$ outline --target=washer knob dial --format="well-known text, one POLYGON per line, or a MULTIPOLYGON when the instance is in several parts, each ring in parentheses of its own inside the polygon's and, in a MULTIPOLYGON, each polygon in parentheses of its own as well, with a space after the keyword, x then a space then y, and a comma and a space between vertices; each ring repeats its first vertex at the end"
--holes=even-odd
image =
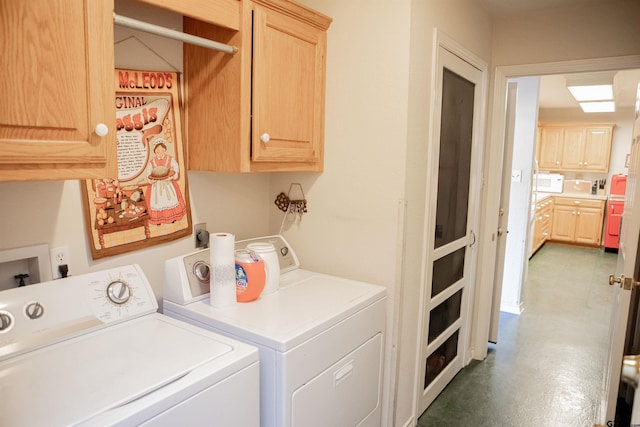
POLYGON ((4 332, 8 332, 13 326, 13 317, 10 312, 6 311, 0 311, 0 333, 4 332))
POLYGON ((193 266, 193 272, 200 283, 210 283, 210 266, 208 262, 202 261, 196 261, 193 266))
POLYGON ((121 280, 115 280, 108 285, 106 290, 107 296, 111 302, 116 304, 121 305, 125 303, 130 299, 132 294, 130 288, 128 284, 121 280))

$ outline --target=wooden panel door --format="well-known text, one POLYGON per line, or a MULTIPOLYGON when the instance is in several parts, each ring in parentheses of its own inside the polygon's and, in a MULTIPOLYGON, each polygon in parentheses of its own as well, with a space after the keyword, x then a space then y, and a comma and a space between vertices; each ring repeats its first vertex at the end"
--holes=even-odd
POLYGON ((542 128, 541 133, 539 151, 538 165, 540 170, 552 170, 560 168, 563 143, 563 128, 552 128, 542 128))
POLYGON ((551 234, 551 239, 559 241, 573 241, 575 229, 575 208, 568 206, 556 205, 553 212, 553 222, 551 234))
POLYGON ((584 168, 592 171, 605 172, 609 172, 609 166, 612 138, 612 127, 595 127, 593 128, 587 128, 586 133, 584 156, 584 168))
POLYGON ((584 158, 584 149, 586 132, 584 128, 565 128, 561 164, 563 169, 579 169, 583 168, 584 158))
POLYGON ((101 123, 111 127, 115 120, 114 92, 113 0, 90 1, 76 0, 5 0, 0 8, 0 66, 4 75, 0 81, 0 153, 0 180, 62 179, 116 176, 116 147, 112 140, 116 137, 113 130, 103 138, 94 133, 95 126, 101 123))
POLYGON ((322 170, 323 151, 322 146, 324 119, 324 98, 326 33, 322 30, 287 16, 259 6, 255 6, 254 15, 254 41, 252 127, 252 161, 257 162, 298 162, 315 165, 317 170, 322 170))

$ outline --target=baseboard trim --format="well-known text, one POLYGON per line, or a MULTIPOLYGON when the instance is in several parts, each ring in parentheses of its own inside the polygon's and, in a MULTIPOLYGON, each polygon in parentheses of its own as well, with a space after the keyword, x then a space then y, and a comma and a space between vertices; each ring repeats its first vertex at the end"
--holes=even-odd
POLYGON ((500 309, 501 312, 505 312, 507 313, 519 315, 523 312, 522 303, 516 305, 505 304, 501 304, 500 309))
POLYGON ((414 427, 416 425, 415 421, 413 417, 412 417, 401 427, 414 427))

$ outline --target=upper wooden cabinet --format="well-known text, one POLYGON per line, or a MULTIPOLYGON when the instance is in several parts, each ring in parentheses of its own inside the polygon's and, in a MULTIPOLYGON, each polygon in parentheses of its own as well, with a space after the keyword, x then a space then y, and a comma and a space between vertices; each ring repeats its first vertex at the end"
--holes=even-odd
POLYGON ((0 8, 0 62, 3 76, 0 82, 0 181, 91 178, 117 175, 115 135, 113 125, 115 116, 113 75, 114 63, 113 22, 113 1, 57 0, 6 0, 0 8), (108 129, 106 136, 96 135, 96 127, 103 123, 108 129))
POLYGON ((608 172, 609 168, 612 140, 613 124, 598 124, 596 125, 545 125, 541 127, 538 151, 539 155, 538 161, 540 170, 563 171, 575 171, 608 172))
POLYGON ((241 30, 235 31, 208 24, 199 20, 184 18, 184 28, 186 32, 238 46, 241 50, 232 56, 185 44, 184 63, 186 79, 186 136, 190 170, 242 172, 289 171, 322 171, 323 165, 326 35, 331 19, 293 1, 287 0, 257 0, 243 3, 241 30))

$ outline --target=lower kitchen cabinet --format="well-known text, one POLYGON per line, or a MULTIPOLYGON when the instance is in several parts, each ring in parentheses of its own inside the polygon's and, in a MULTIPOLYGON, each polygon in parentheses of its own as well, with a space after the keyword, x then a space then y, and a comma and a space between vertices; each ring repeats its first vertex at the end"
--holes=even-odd
POLYGON ((601 245, 605 200, 600 200, 560 197, 555 197, 552 226, 551 240, 555 241, 572 243, 584 245, 597 246, 601 245))
POLYGON ((552 221, 553 207, 554 203, 553 198, 549 197, 537 202, 535 206, 535 213, 533 237, 532 249, 531 253, 535 253, 551 236, 552 221))

